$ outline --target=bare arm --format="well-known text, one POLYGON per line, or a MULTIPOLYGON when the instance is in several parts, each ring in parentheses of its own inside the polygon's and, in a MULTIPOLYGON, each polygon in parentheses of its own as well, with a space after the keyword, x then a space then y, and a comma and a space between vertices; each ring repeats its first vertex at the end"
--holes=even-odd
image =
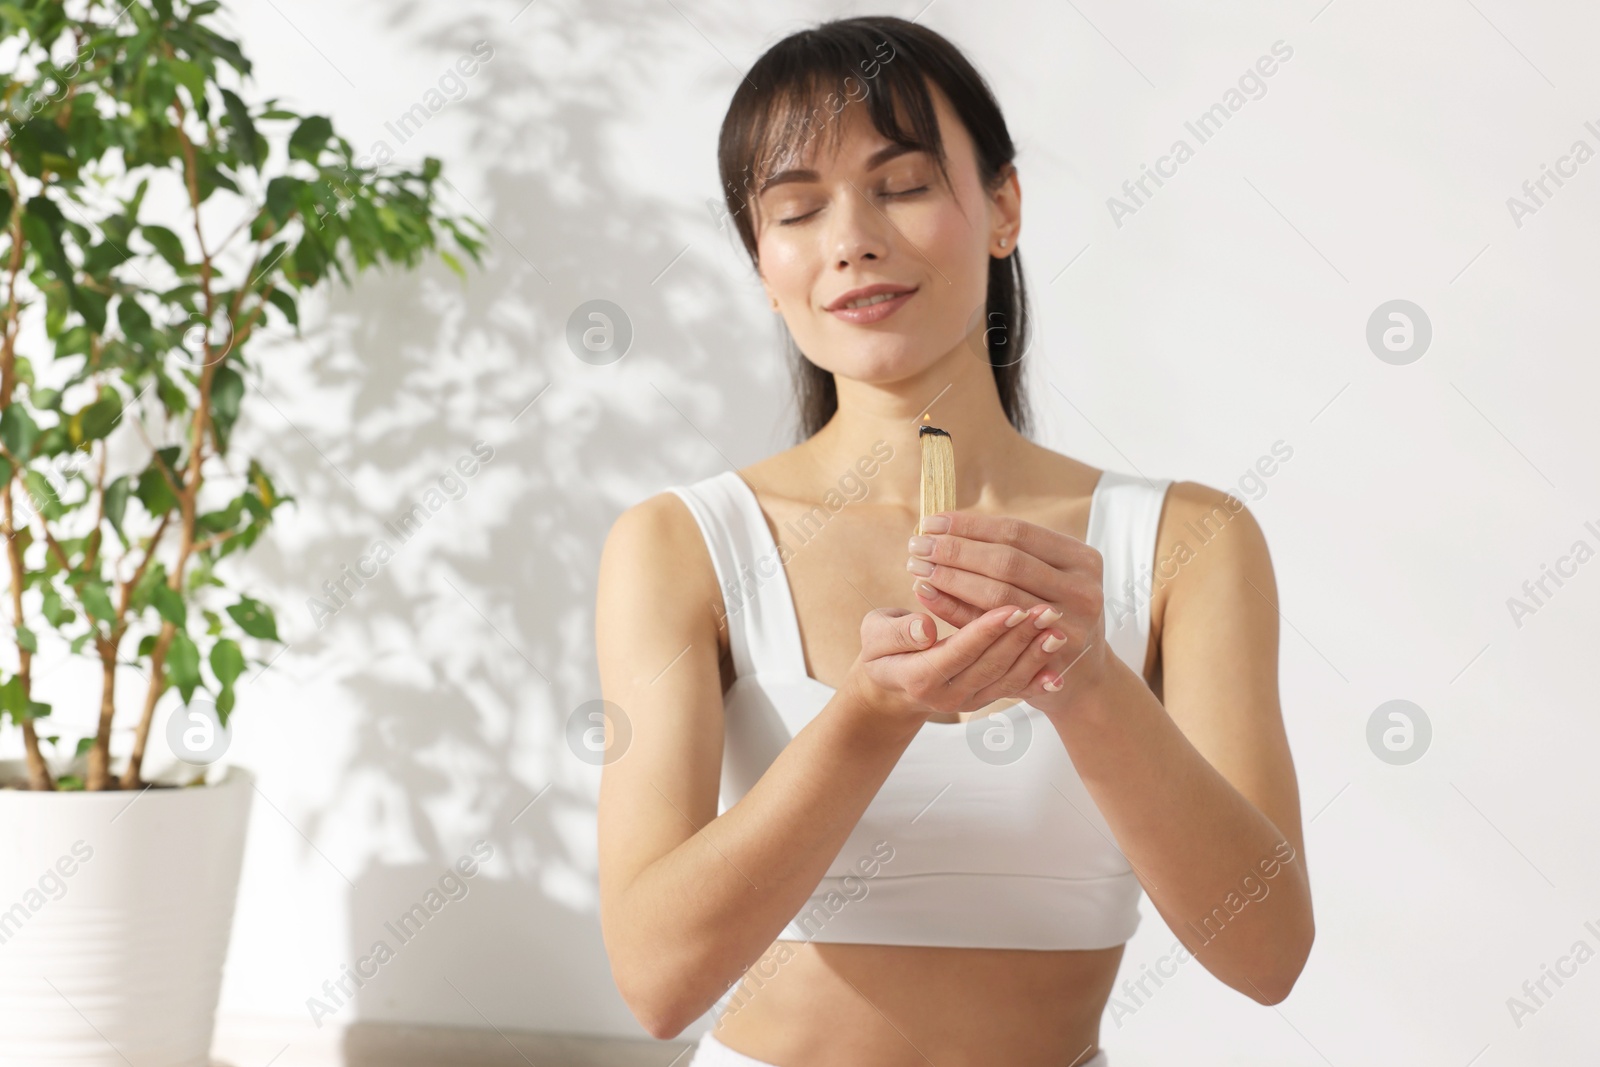
POLYGON ((1264 535, 1247 507, 1229 508, 1227 495, 1193 482, 1172 485, 1163 529, 1194 529, 1208 521, 1222 529, 1183 561, 1173 582, 1161 637, 1165 706, 1132 670, 1117 661, 1104 689, 1059 712, 1046 709, 1158 912, 1188 950, 1217 978, 1265 1005, 1286 998, 1306 963, 1315 933, 1296 777, 1279 705, 1277 589, 1264 535))
POLYGON ((672 1038, 698 1017, 766 950, 808 899, 921 724, 915 718, 876 715, 858 687, 848 684, 798 733, 744 798, 719 817, 717 813, 724 730, 718 635, 722 602, 711 561, 693 518, 678 498, 662 493, 620 516, 602 552, 596 614, 597 655, 604 698, 622 709, 632 732, 625 751, 610 755, 602 770, 598 818, 602 934, 618 988, 646 1029, 656 1038, 672 1038))

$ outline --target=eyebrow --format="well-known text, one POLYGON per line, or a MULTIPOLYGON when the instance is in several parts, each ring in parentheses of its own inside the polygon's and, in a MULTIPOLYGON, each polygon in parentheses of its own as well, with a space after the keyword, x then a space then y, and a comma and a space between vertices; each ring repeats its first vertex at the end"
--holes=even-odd
MULTIPOLYGON (((776 173, 763 182, 756 194, 758 198, 774 186, 794 182, 813 182, 821 180, 817 171, 805 168, 790 168, 776 173)), ((871 171, 902 155, 914 152, 923 152, 927 150, 919 146, 894 143, 877 150, 866 160, 866 170, 871 171)))

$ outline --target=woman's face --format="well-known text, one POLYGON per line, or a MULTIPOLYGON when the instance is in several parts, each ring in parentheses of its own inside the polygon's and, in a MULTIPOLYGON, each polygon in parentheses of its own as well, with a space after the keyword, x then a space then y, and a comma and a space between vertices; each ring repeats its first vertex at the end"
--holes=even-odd
POLYGON ((783 165, 758 194, 755 221, 759 272, 768 293, 803 353, 821 368, 858 381, 888 383, 921 374, 957 347, 971 344, 974 355, 980 354, 990 255, 1006 257, 1015 247, 1021 200, 1014 172, 993 199, 982 190, 971 138, 938 87, 930 84, 953 188, 945 186, 935 160, 927 152, 901 150, 874 129, 864 106, 853 102, 827 121, 843 124, 836 152, 829 137, 815 135, 815 153, 783 165), (851 310, 839 305, 854 290, 885 285, 900 293, 879 306, 851 310))

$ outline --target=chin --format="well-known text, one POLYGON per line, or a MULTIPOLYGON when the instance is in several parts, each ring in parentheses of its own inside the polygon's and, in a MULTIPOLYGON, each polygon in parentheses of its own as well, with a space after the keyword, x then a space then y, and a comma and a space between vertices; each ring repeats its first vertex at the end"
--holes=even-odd
POLYGON ((909 370, 912 365, 928 362, 922 354, 933 350, 932 346, 921 338, 884 329, 869 335, 862 328, 852 327, 842 336, 836 331, 829 331, 821 345, 833 355, 828 364, 818 364, 833 372, 855 378, 875 369, 881 374, 909 370))

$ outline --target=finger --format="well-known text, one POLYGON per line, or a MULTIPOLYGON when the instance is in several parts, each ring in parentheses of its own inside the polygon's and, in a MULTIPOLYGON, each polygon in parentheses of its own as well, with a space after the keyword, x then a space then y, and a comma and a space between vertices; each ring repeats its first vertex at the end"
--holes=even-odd
MULTIPOLYGON (((1030 608, 1041 603, 1049 603, 1066 612, 1089 613, 1099 610, 1103 596, 1103 579, 1098 561, 1090 571, 1074 572, 1056 572, 1059 580, 1051 585, 1051 595, 1044 597, 983 575, 936 564, 933 575, 919 580, 952 600, 983 609, 1003 603, 1011 603, 1030 608)), ((930 602, 919 594, 922 603, 930 602)))
POLYGON ((932 645, 937 633, 936 624, 927 615, 897 607, 871 610, 863 619, 861 638, 861 658, 865 660, 878 658, 882 656, 925 649, 932 645))
MULTIPOLYGON (((1004 679, 1012 675, 1019 660, 1033 647, 1043 641, 1045 636, 1030 623, 1044 609, 1040 607, 1028 611, 1022 620, 1001 635, 968 667, 953 682, 953 686, 970 695, 969 700, 988 692, 993 700, 1012 694, 1000 691, 1004 688, 1004 679)), ((1017 689, 1026 684, 1034 672, 1030 671, 1017 682, 1017 689)))
POLYGON ((914 593, 924 610, 958 628, 963 627, 983 614, 984 610, 939 590, 921 579, 916 579, 913 584, 914 593))
MULTIPOLYGON (((926 585, 945 595, 950 602, 966 604, 978 614, 999 605, 1009 603, 1025 608, 1031 607, 1047 599, 987 576, 935 563, 932 575, 916 579, 919 586, 926 585)), ((919 591, 919 602, 928 603, 919 591)))
MULTIPOLYGON (((939 641, 920 658, 918 668, 935 672, 934 688, 954 686, 956 677, 978 660, 996 640, 1008 631, 1007 621, 1019 611, 1018 605, 1005 605, 982 615, 955 633, 939 641)), ((1017 629, 1023 626, 1020 620, 1017 629)))
POLYGON ((1041 631, 1024 623, 1016 628, 1029 638, 1027 645, 1013 660, 1009 668, 999 680, 978 691, 973 699, 986 703, 1009 697, 1024 700, 1039 696, 1046 692, 1043 683, 1054 678, 1057 672, 1048 670, 1054 660, 1058 660, 1067 635, 1052 627, 1041 631))
POLYGON ((940 532, 971 540, 1012 547, 1036 558, 1051 566, 1059 568, 1068 566, 1087 544, 1070 535, 1009 515, 991 515, 971 511, 959 510, 936 513, 950 520, 949 530, 940 532))
MULTIPOLYGON (((1010 545, 971 539, 953 534, 915 536, 907 547, 913 559, 908 559, 908 570, 917 562, 969 572, 995 580, 1037 600, 1052 601, 1057 599, 1062 580, 1062 570, 1025 551, 1010 545), (921 551, 912 548, 915 544, 921 551)), ((1003 596, 1007 601, 1015 597, 1003 596)))

